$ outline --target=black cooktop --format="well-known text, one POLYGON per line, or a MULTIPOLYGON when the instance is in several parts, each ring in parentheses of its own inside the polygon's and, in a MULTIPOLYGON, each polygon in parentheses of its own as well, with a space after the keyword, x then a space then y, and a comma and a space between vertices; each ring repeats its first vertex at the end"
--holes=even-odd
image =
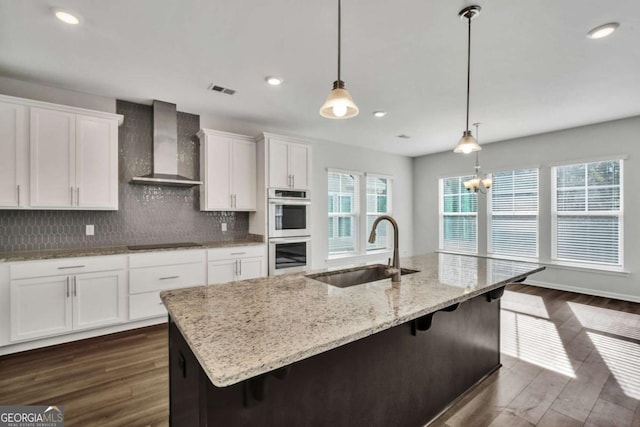
POLYGON ((202 247, 203 245, 198 243, 190 242, 181 242, 179 243, 163 243, 157 244, 135 245, 131 245, 126 247, 130 250, 141 250, 162 249, 180 248, 191 247, 202 247))

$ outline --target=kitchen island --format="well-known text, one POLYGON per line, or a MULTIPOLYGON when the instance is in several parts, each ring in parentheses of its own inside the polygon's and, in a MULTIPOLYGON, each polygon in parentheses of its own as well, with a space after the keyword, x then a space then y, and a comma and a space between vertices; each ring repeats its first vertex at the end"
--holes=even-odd
POLYGON ((338 288, 299 274, 295 274, 162 292, 161 297, 169 312, 170 368, 170 418, 173 426, 325 425, 364 426, 419 426, 427 423, 472 386, 500 367, 499 337, 500 315, 500 298, 506 284, 519 281, 545 268, 533 264, 448 254, 431 254, 403 259, 402 266, 420 271, 403 276, 400 284, 387 279, 345 288, 338 288))

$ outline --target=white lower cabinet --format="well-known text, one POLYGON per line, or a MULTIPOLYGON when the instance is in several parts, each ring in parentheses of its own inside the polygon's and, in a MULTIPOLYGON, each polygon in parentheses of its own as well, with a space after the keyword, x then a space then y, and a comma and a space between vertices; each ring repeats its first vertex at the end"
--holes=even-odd
MULTIPOLYGON (((67 269, 67 261, 32 262, 33 272, 59 269, 58 275, 22 278, 22 273, 29 269, 29 263, 21 263, 17 269, 10 283, 11 341, 20 341, 56 335, 126 322, 126 277, 124 269, 110 271, 86 272, 86 266, 76 266, 83 271, 75 274, 59 274, 67 269)), ((112 267, 112 259, 104 264, 104 268, 112 267)))
POLYGON ((206 254, 204 250, 180 250, 175 251, 151 252, 129 256, 130 267, 129 272, 129 320, 135 320, 163 316, 168 314, 160 298, 160 291, 202 285, 206 284, 206 254))
POLYGON ((267 276, 266 252, 266 248, 263 244, 254 246, 212 249, 208 250, 208 284, 219 284, 234 281, 245 280, 267 276))

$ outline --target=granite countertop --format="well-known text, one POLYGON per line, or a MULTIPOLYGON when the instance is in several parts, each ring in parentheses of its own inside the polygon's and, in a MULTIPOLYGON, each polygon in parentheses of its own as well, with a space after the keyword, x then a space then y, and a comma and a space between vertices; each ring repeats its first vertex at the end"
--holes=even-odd
POLYGON ((390 279, 340 289, 295 273, 217 285, 202 286, 161 292, 161 297, 170 314, 212 383, 219 387, 228 386, 365 337, 495 289, 544 269, 544 267, 534 264, 440 253, 401 259, 402 267, 417 269, 421 272, 402 276, 401 284, 392 284, 390 279))
POLYGON ((0 252, 0 262, 11 262, 41 260, 78 257, 114 255, 123 254, 136 254, 150 252, 184 250, 189 250, 243 246, 260 245, 265 243, 259 240, 260 235, 256 237, 248 239, 229 241, 201 242, 197 242, 199 246, 192 246, 173 248, 147 249, 141 250, 131 250, 126 246, 122 246, 98 248, 86 248, 36 251, 12 252, 0 252))

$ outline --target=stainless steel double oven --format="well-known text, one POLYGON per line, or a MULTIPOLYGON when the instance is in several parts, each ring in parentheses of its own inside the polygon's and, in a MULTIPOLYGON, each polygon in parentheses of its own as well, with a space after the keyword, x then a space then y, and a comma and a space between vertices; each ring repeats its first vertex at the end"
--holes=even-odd
POLYGON ((270 188, 268 196, 269 260, 269 275, 275 275, 308 270, 311 264, 311 239, 310 232, 311 210, 311 201, 309 191, 305 190, 282 189, 270 188))

